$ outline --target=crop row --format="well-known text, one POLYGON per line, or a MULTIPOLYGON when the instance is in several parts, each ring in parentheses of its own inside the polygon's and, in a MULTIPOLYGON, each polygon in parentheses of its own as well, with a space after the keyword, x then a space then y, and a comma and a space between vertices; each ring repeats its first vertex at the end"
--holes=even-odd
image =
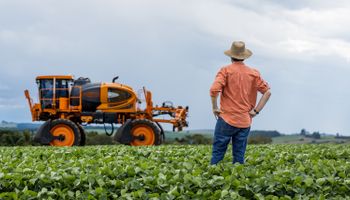
POLYGON ((211 153, 211 146, 183 146, 169 145, 150 147, 110 146, 98 146, 65 148, 43 147, 0 147, 0 199, 110 199, 114 198, 123 199, 283 199, 306 199, 310 198, 323 199, 340 199, 349 198, 350 192, 350 148, 346 145, 324 145, 249 145, 246 156, 246 164, 242 165, 231 163, 230 149, 220 164, 213 166, 209 165, 211 153))

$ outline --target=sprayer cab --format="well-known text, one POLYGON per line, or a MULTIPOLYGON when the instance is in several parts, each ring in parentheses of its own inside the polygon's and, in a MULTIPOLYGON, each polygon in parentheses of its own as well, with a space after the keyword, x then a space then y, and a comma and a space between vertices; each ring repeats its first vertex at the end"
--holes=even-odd
POLYGON ((38 85, 39 93, 40 104, 42 109, 54 109, 67 110, 68 108, 68 102, 69 98, 70 86, 73 82, 73 77, 71 76, 39 76, 36 80, 38 85))

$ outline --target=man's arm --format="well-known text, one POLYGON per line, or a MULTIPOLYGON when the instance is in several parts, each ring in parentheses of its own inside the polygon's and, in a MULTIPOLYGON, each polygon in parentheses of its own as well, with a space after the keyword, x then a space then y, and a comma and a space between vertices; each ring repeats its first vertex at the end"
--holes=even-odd
POLYGON ((260 112, 264 107, 268 101, 271 95, 270 89, 269 91, 268 89, 263 95, 259 101, 258 105, 255 107, 257 108, 255 108, 248 113, 253 117, 254 117, 258 114, 254 111, 260 112))
POLYGON ((212 108, 214 116, 219 117, 219 116, 221 112, 217 105, 217 97, 219 96, 211 96, 212 108))
POLYGON ((224 87, 225 87, 226 83, 226 77, 225 68, 221 68, 219 72, 217 74, 213 84, 212 85, 210 89, 210 93, 212 105, 213 112, 215 116, 215 117, 219 117, 220 111, 220 110, 217 105, 217 98, 224 87))

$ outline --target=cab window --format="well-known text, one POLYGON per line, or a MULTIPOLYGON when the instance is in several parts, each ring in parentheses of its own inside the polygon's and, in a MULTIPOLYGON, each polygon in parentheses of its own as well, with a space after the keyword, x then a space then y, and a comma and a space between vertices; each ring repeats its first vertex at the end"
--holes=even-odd
POLYGON ((53 98, 53 80, 51 79, 46 79, 44 80, 40 80, 39 83, 39 87, 41 94, 41 98, 53 98))
POLYGON ((124 101, 130 98, 131 96, 128 92, 121 90, 113 88, 109 88, 108 91, 108 102, 112 103, 116 103, 122 101, 124 101))

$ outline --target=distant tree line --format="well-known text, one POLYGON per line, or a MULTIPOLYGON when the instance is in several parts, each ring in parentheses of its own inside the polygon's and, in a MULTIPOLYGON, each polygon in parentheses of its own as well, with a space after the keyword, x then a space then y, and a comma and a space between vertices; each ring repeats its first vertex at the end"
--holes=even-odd
POLYGON ((350 139, 350 136, 343 136, 338 133, 337 133, 335 137, 337 139, 350 139))
POLYGON ((212 138, 207 137, 201 134, 191 134, 193 135, 188 135, 182 138, 175 138, 175 141, 166 141, 167 144, 212 144, 212 138))
POLYGON ((248 144, 268 144, 272 143, 273 140, 272 139, 273 137, 277 137, 282 136, 282 134, 275 130, 271 131, 259 130, 253 130, 255 131, 251 131, 248 140, 248 144))
POLYGON ((273 141, 271 137, 267 136, 259 135, 255 136, 250 136, 248 139, 248 144, 269 144, 273 142, 271 141, 273 141))
POLYGON ((305 130, 307 129, 303 129, 300 131, 300 135, 306 137, 310 138, 319 139, 321 138, 321 134, 318 132, 314 132, 311 134, 307 131, 305 130))
POLYGON ((250 136, 254 137, 255 136, 259 136, 274 137, 278 137, 283 135, 279 132, 275 130, 271 131, 261 130, 254 130, 250 132, 250 136))
MULTIPOLYGON (((277 137, 283 135, 277 131, 267 131, 253 130, 255 131, 251 131, 248 139, 248 143, 251 144, 268 144, 272 143, 272 137, 277 137)), ((177 138, 176 137, 174 141, 168 141, 165 143, 170 144, 212 144, 212 142, 213 138, 202 134, 191 134, 181 138, 177 138)))
POLYGON ((3 129, 5 130, 0 130, 0 146, 20 146, 31 145, 32 143, 32 135, 30 131, 21 131, 9 130, 3 129))

